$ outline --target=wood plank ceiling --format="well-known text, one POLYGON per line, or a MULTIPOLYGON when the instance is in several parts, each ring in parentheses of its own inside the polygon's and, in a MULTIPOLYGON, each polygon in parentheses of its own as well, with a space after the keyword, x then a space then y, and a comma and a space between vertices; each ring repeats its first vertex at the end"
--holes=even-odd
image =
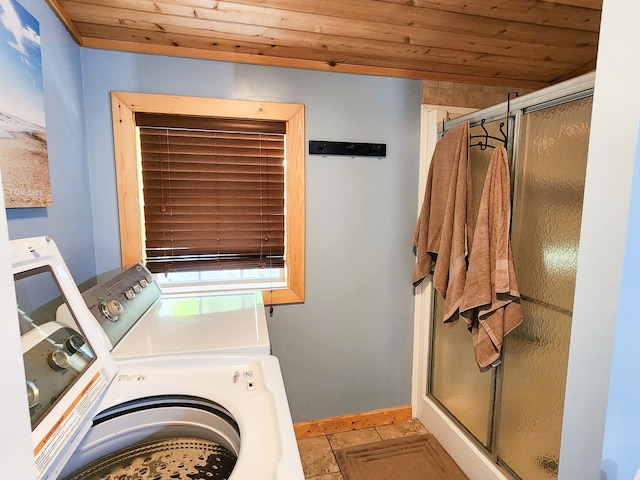
POLYGON ((595 69, 602 0, 321 0, 46 0, 80 46, 87 47, 309 69, 469 83, 540 88, 595 69))

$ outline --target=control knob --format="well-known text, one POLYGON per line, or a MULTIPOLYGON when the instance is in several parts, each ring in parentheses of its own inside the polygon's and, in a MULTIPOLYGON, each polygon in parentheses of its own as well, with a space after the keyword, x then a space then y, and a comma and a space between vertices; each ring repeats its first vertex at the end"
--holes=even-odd
POLYGON ((124 293, 125 298, 129 300, 132 300, 135 296, 136 295, 132 288, 128 288, 124 293))
POLYGON ((84 346, 85 342, 84 338, 80 335, 74 334, 69 337, 65 342, 66 348, 73 354, 77 353, 84 346))
POLYGON ((39 390, 33 381, 27 380, 26 382, 28 402, 29 408, 32 408, 38 405, 39 401, 39 390))
POLYGON ((146 288, 148 285, 148 283, 146 279, 141 279, 139 282, 139 283, 142 288, 146 288))
POLYGON ((113 299, 113 300, 101 302, 99 306, 101 312, 104 317, 114 322, 118 320, 119 316, 123 314, 124 308, 122 304, 118 300, 113 299))
POLYGON ((48 362, 52 369, 57 370, 63 370, 69 367, 69 356, 65 351, 60 349, 55 349, 48 358, 48 362))

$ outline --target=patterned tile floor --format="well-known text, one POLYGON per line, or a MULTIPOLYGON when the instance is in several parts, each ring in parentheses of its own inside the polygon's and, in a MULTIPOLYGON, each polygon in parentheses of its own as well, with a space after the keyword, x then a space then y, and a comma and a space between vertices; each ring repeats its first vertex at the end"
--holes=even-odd
POLYGON ((391 439, 428 433, 428 432, 418 419, 408 421, 395 424, 361 429, 345 432, 301 439, 298 442, 305 478, 311 480, 344 480, 334 456, 334 452, 342 448, 391 439))

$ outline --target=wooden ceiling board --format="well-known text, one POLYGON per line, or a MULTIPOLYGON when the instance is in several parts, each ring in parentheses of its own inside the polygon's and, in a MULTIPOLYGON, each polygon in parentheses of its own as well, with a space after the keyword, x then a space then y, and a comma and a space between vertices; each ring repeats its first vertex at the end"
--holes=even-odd
MULTIPOLYGON (((125 17, 118 17, 119 9, 100 5, 100 3, 114 3, 109 0, 94 0, 94 4, 71 2, 63 2, 68 11, 72 12, 78 23, 85 23, 82 34, 87 37, 95 36, 92 25, 128 26, 133 28, 138 24, 154 24, 153 29, 160 31, 172 31, 176 27, 185 27, 200 30, 210 37, 214 31, 216 35, 234 34, 246 36, 268 44, 276 42, 299 42, 300 46, 311 49, 328 49, 330 44, 334 49, 337 43, 346 44, 345 38, 351 38, 350 44, 355 45, 359 43, 373 47, 377 41, 387 42, 390 47, 394 45, 450 48, 454 45, 465 47, 460 51, 501 55, 509 53, 509 57, 521 57, 535 59, 553 60, 557 57, 562 62, 570 62, 575 60, 575 45, 560 47, 546 45, 543 40, 532 44, 520 39, 508 40, 507 36, 497 37, 489 37, 486 41, 470 34, 460 34, 451 32, 445 37, 441 32, 414 28, 414 36, 410 37, 406 28, 395 27, 391 28, 381 24, 363 23, 364 28, 358 30, 359 36, 353 36, 354 28, 348 28, 339 22, 337 28, 331 28, 325 22, 322 31, 294 29, 282 29, 259 18, 247 24, 207 18, 207 13, 181 7, 171 9, 171 14, 155 13, 166 5, 155 2, 140 2, 140 7, 144 4, 147 8, 136 13, 132 11, 125 17)), ((595 55, 597 36, 586 40, 593 45, 582 45, 581 49, 590 49, 589 55, 595 55)), ((375 48, 371 48, 372 52, 379 55, 375 48)))
POLYGON ((510 21, 472 15, 422 9, 419 16, 415 15, 415 8, 402 17, 404 6, 395 6, 396 17, 390 22, 388 15, 372 14, 365 16, 356 15, 342 16, 304 13, 252 6, 230 2, 215 2, 215 8, 200 7, 201 1, 195 0, 166 2, 149 0, 98 0, 64 1, 60 3, 75 21, 86 21, 94 14, 103 18, 134 21, 154 14, 159 27, 176 22, 180 19, 193 22, 195 28, 198 23, 226 23, 248 29, 254 26, 270 27, 290 31, 312 32, 327 35, 347 35, 366 38, 382 38, 394 42, 430 45, 430 35, 436 34, 447 37, 452 34, 459 34, 492 39, 574 48, 595 47, 597 43, 597 32, 510 21), (399 23, 398 18, 407 19, 399 23))
MULTIPOLYGON (((415 1, 416 6, 436 10, 443 10, 456 13, 473 15, 510 21, 531 23, 535 25, 547 25, 559 27, 595 31, 599 31, 601 0, 596 8, 582 8, 564 5, 557 2, 549 2, 534 0, 495 0, 491 2, 477 2, 472 5, 456 0, 443 0, 439 1, 415 1)), ((391 3, 406 4, 405 0, 386 0, 391 3)))
POLYGON ((561 0, 554 2, 535 0, 497 0, 476 2, 472 5, 456 0, 326 0, 318 3, 305 0, 47 0, 79 45, 90 47, 313 69, 368 74, 498 85, 542 87, 579 74, 595 65, 602 0, 561 0))
POLYGON ((471 37, 463 38, 454 36, 460 45, 468 41, 469 48, 462 50, 450 50, 451 43, 444 42, 436 35, 431 46, 397 42, 390 42, 372 37, 367 39, 343 35, 326 36, 321 34, 296 31, 287 31, 284 35, 281 29, 259 26, 239 27, 228 22, 193 21, 185 19, 159 25, 162 18, 150 13, 135 20, 116 19, 108 16, 101 16, 97 8, 89 14, 82 17, 86 22, 78 22, 81 32, 87 36, 105 36, 105 32, 97 32, 98 27, 106 25, 113 27, 125 27, 134 30, 167 32, 175 34, 177 39, 179 35, 205 37, 210 46, 212 29, 216 30, 216 47, 221 47, 220 40, 236 42, 240 45, 248 40, 252 43, 262 43, 271 48, 280 46, 298 48, 301 56, 306 52, 316 50, 325 52, 352 53, 372 56, 374 60, 382 61, 385 56, 404 56, 408 59, 418 59, 428 54, 444 56, 464 62, 483 59, 485 63, 494 59, 498 64, 510 60, 515 64, 529 63, 533 66, 561 67, 568 64, 578 67, 581 63, 573 63, 575 59, 570 48, 548 47, 538 44, 532 46, 524 43, 494 41, 493 44, 476 45, 471 37), (322 48, 317 49, 313 47, 323 41, 322 48), (517 52, 517 56, 513 57, 513 52, 517 52))

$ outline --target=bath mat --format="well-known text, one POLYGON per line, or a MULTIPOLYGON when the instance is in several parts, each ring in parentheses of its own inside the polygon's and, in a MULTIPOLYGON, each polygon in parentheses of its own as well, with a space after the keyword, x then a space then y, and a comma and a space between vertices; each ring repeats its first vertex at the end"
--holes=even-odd
POLYGON ((467 478, 454 461, 432 435, 427 434, 383 441, 341 449, 335 452, 336 459, 345 480, 467 480, 467 478))

